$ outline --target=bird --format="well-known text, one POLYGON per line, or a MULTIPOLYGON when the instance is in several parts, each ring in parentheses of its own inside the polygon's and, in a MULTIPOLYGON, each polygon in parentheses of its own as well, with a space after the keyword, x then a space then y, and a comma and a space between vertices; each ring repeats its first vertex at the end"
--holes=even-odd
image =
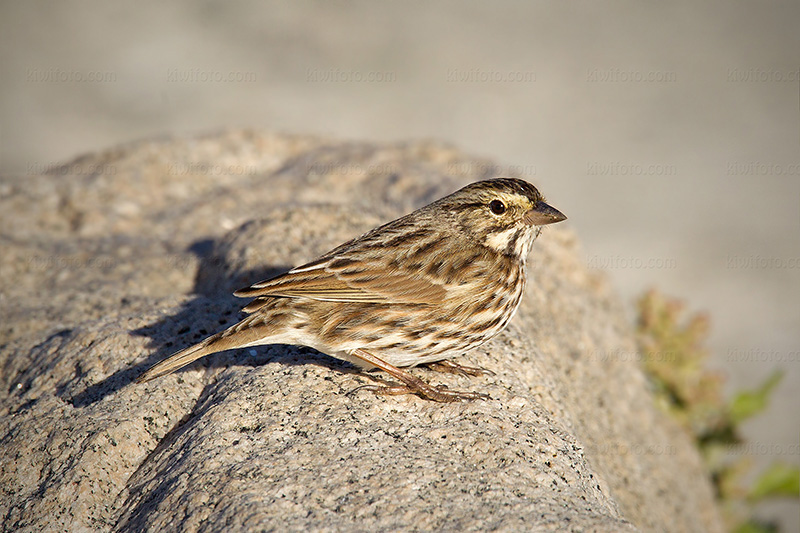
POLYGON ((236 297, 255 298, 242 309, 248 316, 232 326, 174 354, 151 367, 135 381, 142 383, 169 374, 207 355, 226 350, 272 344, 303 345, 366 369, 381 369, 398 381, 385 386, 369 385, 361 386, 385 395, 413 394, 436 403, 489 398, 485 394, 432 385, 403 369, 424 364, 436 370, 473 375, 491 372, 462 365, 449 360, 484 343, 504 329, 520 306, 526 279, 526 259, 543 226, 566 220, 566 216, 546 202, 535 186, 521 178, 499 177, 471 183, 453 193, 342 244, 314 260, 235 292, 236 297))

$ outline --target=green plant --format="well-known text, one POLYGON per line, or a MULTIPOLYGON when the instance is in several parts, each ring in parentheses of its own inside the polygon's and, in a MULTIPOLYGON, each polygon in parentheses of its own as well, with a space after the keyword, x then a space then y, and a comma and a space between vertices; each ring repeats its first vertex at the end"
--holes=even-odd
POLYGON ((646 371, 654 383, 656 402, 680 423, 693 437, 706 462, 729 529, 738 533, 778 531, 775 525, 756 522, 752 517, 753 505, 764 500, 782 497, 798 497, 800 493, 800 469, 792 465, 776 462, 759 475, 751 487, 744 486, 742 479, 752 466, 749 457, 731 458, 730 451, 743 448, 745 443, 740 430, 741 423, 763 412, 769 404, 770 395, 781 381, 782 373, 777 370, 756 390, 737 393, 730 401, 726 401, 722 391, 724 376, 707 370, 706 363, 710 353, 706 346, 710 322, 706 314, 696 314, 684 319, 685 307, 680 301, 666 297, 652 289, 638 300, 638 340, 646 371))

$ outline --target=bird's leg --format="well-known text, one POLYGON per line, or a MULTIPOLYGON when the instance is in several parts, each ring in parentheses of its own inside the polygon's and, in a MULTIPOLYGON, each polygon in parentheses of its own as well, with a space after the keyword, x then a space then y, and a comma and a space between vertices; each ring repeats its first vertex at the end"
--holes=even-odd
POLYGON ((366 389, 371 390, 379 394, 395 395, 406 394, 417 394, 426 399, 439 402, 452 402, 461 400, 490 399, 487 395, 474 392, 451 391, 443 387, 435 387, 401 369, 389 364, 365 350, 357 349, 349 354, 385 371, 403 383, 403 385, 387 386, 368 385, 360 387, 355 390, 366 389))
POLYGON ((435 371, 462 375, 467 376, 479 376, 484 375, 489 376, 496 375, 491 370, 478 367, 473 367, 459 364, 449 360, 444 360, 436 362, 428 363, 425 365, 430 369, 435 371))

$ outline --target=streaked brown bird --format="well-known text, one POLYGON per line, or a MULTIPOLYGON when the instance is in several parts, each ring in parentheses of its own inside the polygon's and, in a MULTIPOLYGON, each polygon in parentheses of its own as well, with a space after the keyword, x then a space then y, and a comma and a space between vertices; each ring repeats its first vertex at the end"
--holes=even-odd
POLYGON ((455 391, 431 385, 399 368, 427 364, 438 370, 479 375, 483 371, 445 361, 483 343, 501 331, 513 317, 520 303, 526 277, 526 257, 542 226, 567 219, 563 214, 549 205, 535 187, 522 179, 496 178, 470 184, 456 192, 341 245, 313 261, 233 294, 242 297, 256 297, 243 311, 251 314, 240 322, 156 364, 137 379, 140 383, 168 374, 208 354, 230 349, 270 344, 304 345, 366 368, 381 368, 403 384, 366 387, 383 394, 417 394, 429 400, 444 402, 488 397, 480 393, 455 391))

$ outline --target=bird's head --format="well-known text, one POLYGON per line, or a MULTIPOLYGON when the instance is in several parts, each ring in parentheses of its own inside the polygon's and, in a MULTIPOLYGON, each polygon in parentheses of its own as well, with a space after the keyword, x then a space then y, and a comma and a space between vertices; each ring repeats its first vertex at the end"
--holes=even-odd
POLYGON ((538 236, 542 226, 566 220, 566 216, 546 203, 543 197, 535 187, 524 180, 513 178, 495 178, 473 183, 442 199, 440 207, 446 210, 454 217, 463 232, 496 252, 514 256, 524 260, 534 239, 538 236))

